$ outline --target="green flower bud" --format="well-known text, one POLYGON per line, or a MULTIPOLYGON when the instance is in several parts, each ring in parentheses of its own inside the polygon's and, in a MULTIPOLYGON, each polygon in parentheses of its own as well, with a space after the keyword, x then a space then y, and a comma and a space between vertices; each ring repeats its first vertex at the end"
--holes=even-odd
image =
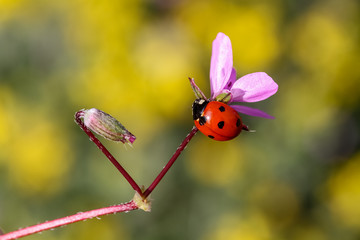
POLYGON ((110 115, 102 111, 95 108, 85 110, 81 110, 83 111, 82 118, 83 116, 84 125, 97 134, 109 140, 114 141, 119 141, 123 143, 129 143, 130 145, 135 141, 136 137, 127 130, 120 122, 110 115))

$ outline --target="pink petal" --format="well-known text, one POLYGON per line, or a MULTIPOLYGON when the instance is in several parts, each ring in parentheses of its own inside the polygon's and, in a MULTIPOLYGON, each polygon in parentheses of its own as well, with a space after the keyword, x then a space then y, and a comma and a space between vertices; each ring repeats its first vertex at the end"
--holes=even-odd
POLYGON ((231 42, 228 36, 222 33, 218 33, 217 37, 213 42, 212 49, 212 53, 210 71, 210 76, 211 96, 212 98, 216 96, 220 91, 224 89, 230 77, 232 71, 233 63, 232 49, 231 42))
POLYGON ((229 105, 238 112, 241 113, 252 116, 261 117, 270 119, 274 119, 274 117, 258 109, 252 108, 246 106, 236 105, 229 105))
POLYGON ((266 99, 276 93, 278 89, 278 85, 274 82, 272 78, 263 72, 258 72, 254 73, 248 74, 242 77, 235 82, 231 90, 233 97, 233 102, 255 102, 260 101, 266 99))
POLYGON ((230 90, 236 81, 237 80, 236 77, 236 71, 233 67, 232 70, 232 71, 228 81, 225 86, 224 89, 226 89, 230 90))

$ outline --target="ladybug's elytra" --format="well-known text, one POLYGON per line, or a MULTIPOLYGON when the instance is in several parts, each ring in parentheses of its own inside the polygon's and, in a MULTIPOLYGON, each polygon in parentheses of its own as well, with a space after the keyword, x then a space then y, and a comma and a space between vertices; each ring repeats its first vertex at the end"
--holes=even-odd
POLYGON ((201 132, 210 138, 219 141, 225 141, 230 140, 234 138, 240 134, 241 130, 248 130, 247 126, 243 124, 238 112, 225 103, 217 101, 210 101, 203 99, 196 99, 192 105, 193 113, 193 117, 195 125, 201 132))

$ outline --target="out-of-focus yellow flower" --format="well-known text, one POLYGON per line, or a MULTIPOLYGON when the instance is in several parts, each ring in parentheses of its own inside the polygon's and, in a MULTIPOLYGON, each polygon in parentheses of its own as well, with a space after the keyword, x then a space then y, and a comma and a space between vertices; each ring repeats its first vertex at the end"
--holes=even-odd
POLYGON ((31 195, 44 194, 52 194, 59 190, 66 182, 66 174, 73 157, 69 150, 63 131, 55 129, 55 127, 49 120, 43 119, 44 116, 40 111, 27 109, 22 111, 13 109, 6 113, 13 116, 13 126, 8 140, 11 142, 7 150, 7 154, 4 158, 8 171, 9 178, 13 186, 19 189, 21 193, 31 195))
POLYGON ((73 52, 79 63, 79 67, 75 73, 71 82, 68 86, 70 92, 70 96, 73 100, 81 105, 85 103, 92 107, 97 107, 106 110, 119 108, 131 100, 135 99, 133 89, 130 90, 133 83, 137 83, 134 79, 134 71, 129 64, 129 53, 131 38, 138 27, 139 18, 137 1, 85 1, 79 0, 64 4, 64 8, 68 10, 65 20, 69 23, 65 29, 65 34, 68 40, 68 46, 73 52))
MULTIPOLYGON (((334 73, 347 55, 348 55, 352 47, 351 41, 351 37, 345 30, 339 21, 335 18, 325 13, 321 13, 318 8, 316 8, 299 18, 291 29, 290 34, 293 40, 293 45, 291 53, 294 61, 301 65, 304 69, 319 73, 319 74, 323 75, 327 73, 327 75, 334 73)), ((322 78, 325 82, 328 79, 322 78)))
POLYGON ((233 43, 234 55, 234 61, 237 65, 236 68, 242 71, 258 71, 262 70, 273 61, 275 60, 279 53, 279 45, 276 27, 276 19, 271 12, 265 9, 253 9, 245 9, 237 12, 237 16, 230 20, 232 23, 227 25, 224 31, 229 32, 233 43), (235 26, 235 30, 231 28, 235 26))
POLYGON ((23 3, 23 0, 2 0, 0 3, 0 24, 7 19, 12 16, 12 14, 16 13, 17 8, 23 3))
POLYGON ((360 90, 359 86, 360 68, 360 50, 354 50, 358 52, 349 56, 341 65, 338 70, 332 82, 330 83, 331 91, 329 94, 329 96, 331 103, 341 107, 346 106, 344 107, 358 108, 360 100, 360 90))
POLYGON ((284 133, 289 133, 288 139, 293 138, 302 139, 298 136, 310 137, 314 135, 312 130, 330 132, 334 122, 328 119, 339 118, 336 107, 343 105, 343 102, 351 102, 355 105, 359 97, 358 78, 358 58, 355 52, 358 44, 355 39, 354 34, 350 29, 353 23, 354 11, 343 11, 346 9, 357 7, 347 0, 341 3, 341 10, 333 8, 339 4, 337 1, 320 1, 313 5, 308 11, 301 14, 297 20, 289 25, 289 29, 287 37, 290 47, 288 53, 295 63, 300 67, 297 72, 292 72, 293 76, 289 77, 283 83, 280 98, 277 116, 281 119, 286 119, 286 124, 284 124, 284 133), (289 126, 291 127, 291 131, 285 130, 289 126))
POLYGON ((243 174, 243 153, 241 150, 240 143, 236 141, 221 143, 208 139, 201 135, 197 136, 203 139, 194 140, 190 144, 193 151, 191 151, 191 157, 187 158, 186 164, 189 170, 197 179, 205 184, 214 185, 225 185, 233 182, 243 174))
MULTIPOLYGON (((360 96, 358 87, 359 71, 359 52, 356 31, 354 25, 354 20, 357 15, 355 1, 349 0, 344 0, 341 5, 336 1, 321 1, 313 5, 310 9, 299 17, 294 23, 289 25, 288 37, 290 45, 289 54, 295 63, 300 67, 293 80, 288 78, 285 84, 288 82, 294 90, 286 89, 286 85, 282 85, 283 89, 282 93, 287 94, 288 104, 297 102, 301 109, 294 106, 291 108, 298 112, 302 112, 302 116, 308 116, 309 109, 314 113, 314 106, 321 110, 327 107, 342 107, 349 104, 356 105, 360 96), (294 95, 301 95, 302 100, 294 95), (335 8, 340 6, 340 10, 335 8), (295 100, 288 100, 291 98, 295 100)), ((296 118, 299 117, 295 114, 290 114, 296 118)))
MULTIPOLYGON (((190 42, 182 28, 172 23, 151 26, 141 31, 137 36, 134 52, 130 53, 129 58, 131 58, 133 67, 139 72, 139 79, 133 79, 129 81, 138 82, 139 85, 146 86, 146 91, 142 92, 144 94, 141 99, 142 104, 150 103, 152 109, 168 116, 176 116, 178 112, 175 110, 187 108, 183 104, 185 100, 193 96, 187 78, 198 71, 196 67, 200 65, 196 61, 197 51, 191 46, 190 42)), ((131 91, 137 90, 133 88, 131 91)))
POLYGON ((201 35, 201 38, 207 40, 206 44, 210 43, 217 32, 223 32, 229 36, 232 40, 234 52, 234 61, 237 65, 233 66, 240 72, 246 69, 246 72, 259 71, 271 63, 279 55, 279 40, 277 36, 277 29, 279 14, 279 9, 274 8, 273 2, 268 4, 240 5, 230 2, 208 1, 197 1, 185 6, 178 14, 180 19, 192 28, 195 34, 201 35))
POLYGON ((230 240, 239 240, 237 239, 246 240, 262 240, 271 239, 271 233, 265 221, 261 215, 254 213, 248 217, 240 217, 241 213, 235 214, 237 213, 232 214, 224 215, 213 229, 201 239, 208 240, 221 240, 225 239, 230 240))
MULTIPOLYGON (((104 63, 99 63, 95 66, 90 66, 81 70, 79 77, 73 86, 69 86, 71 96, 77 103, 85 104, 90 107, 97 107, 116 116, 119 111, 123 116, 119 120, 125 124, 130 129, 136 127, 135 135, 142 132, 150 137, 153 131, 158 131, 156 120, 159 116, 176 117, 181 117, 184 110, 188 109, 189 119, 191 119, 191 100, 188 101, 189 105, 184 104, 187 99, 191 99, 193 95, 187 78, 196 72, 196 66, 189 40, 184 37, 181 31, 174 30, 170 35, 167 29, 162 28, 158 29, 154 27, 152 31, 146 30, 138 32, 138 39, 132 45, 133 51, 129 51, 123 62, 118 59, 104 59, 104 63), (126 124, 131 121, 135 125, 133 126, 126 124)), ((116 46, 124 43, 118 42, 114 47, 114 51, 119 48, 126 48, 130 45, 116 46)))
POLYGON ((8 113, 8 108, 10 108, 14 103, 14 98, 13 94, 10 90, 10 89, 3 87, 0 86, 0 148, 2 149, 0 155, 0 164, 2 159, 1 156, 4 155, 7 149, 7 144, 9 144, 9 141, 11 133, 12 121, 11 114, 8 113))
POLYGON ((118 57, 126 55, 127 51, 124 45, 137 29, 141 19, 139 4, 139 0, 126 0, 118 1, 74 0, 76 1, 66 2, 61 1, 57 4, 63 4, 61 9, 65 10, 64 18, 68 25, 65 33, 68 37, 69 43, 72 47, 75 47, 77 51, 84 51, 85 57, 94 57, 94 53, 99 54, 100 59, 87 59, 91 61, 95 60, 100 62, 105 59, 118 57))
MULTIPOLYGON (((141 8, 137 1, 107 1, 106 3, 93 1, 89 3, 78 0, 74 5, 77 10, 68 14, 69 28, 64 29, 68 36, 70 49, 72 47, 80 64, 76 74, 72 75, 73 80, 68 86, 70 97, 74 103, 86 108, 95 107, 103 110, 115 116, 130 129, 135 129, 134 134, 142 137, 139 133, 151 139, 154 132, 164 127, 163 116, 170 117, 177 119, 184 116, 183 112, 188 109, 189 119, 191 119, 191 101, 192 93, 187 77, 194 76, 198 69, 195 57, 197 53, 182 26, 173 21, 162 23, 147 21, 141 22, 141 8), (189 98, 188 105, 183 103, 189 98)), ((200 73, 195 76, 200 78, 200 73)))
POLYGON ((358 228, 360 227, 360 204, 360 190, 359 186, 360 178, 360 152, 352 158, 348 160, 347 164, 340 169, 332 176, 328 182, 328 188, 330 196, 329 202, 331 211, 334 213, 338 223, 340 224, 344 224, 351 227, 358 228))

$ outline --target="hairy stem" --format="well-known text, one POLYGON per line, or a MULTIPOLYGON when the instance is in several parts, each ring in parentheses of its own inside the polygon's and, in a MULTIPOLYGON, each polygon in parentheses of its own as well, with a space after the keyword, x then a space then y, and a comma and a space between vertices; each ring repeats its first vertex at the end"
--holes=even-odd
POLYGON ((105 147, 94 135, 84 124, 80 117, 83 117, 84 112, 80 110, 75 115, 75 120, 76 122, 80 127, 90 138, 90 140, 94 142, 97 146, 105 155, 111 162, 120 172, 125 178, 137 193, 142 196, 143 194, 140 188, 137 184, 127 172, 120 164, 105 147))
MULTIPOLYGON (((69 216, 35 225, 2 235, 0 235, 0 240, 7 240, 14 239, 30 235, 47 230, 62 226, 84 220, 109 214, 134 210, 141 208, 146 211, 148 210, 144 207, 138 206, 136 202, 130 200, 130 202, 123 204, 82 212, 69 216)), ((155 188, 174 163, 178 157, 198 130, 195 125, 177 149, 169 161, 145 192, 142 192, 140 188, 130 176, 94 135, 83 123, 81 119, 83 112, 80 111, 76 113, 75 118, 76 122, 81 128, 108 158, 122 174, 127 180, 138 194, 139 194, 140 198, 145 200, 155 188)))
POLYGON ((151 193, 155 188, 164 176, 168 171, 173 164, 181 153, 185 148, 189 142, 196 133, 199 130, 194 126, 191 131, 186 137, 177 149, 169 161, 156 178, 150 186, 146 190, 142 195, 145 200, 151 193))
POLYGON ((89 211, 85 212, 81 212, 73 215, 46 222, 32 226, 28 227, 12 232, 0 236, 0 240, 7 240, 14 239, 30 235, 36 233, 51 229, 69 224, 88 219, 105 215, 110 214, 121 212, 125 212, 138 209, 137 205, 133 201, 123 204, 102 208, 89 211))

